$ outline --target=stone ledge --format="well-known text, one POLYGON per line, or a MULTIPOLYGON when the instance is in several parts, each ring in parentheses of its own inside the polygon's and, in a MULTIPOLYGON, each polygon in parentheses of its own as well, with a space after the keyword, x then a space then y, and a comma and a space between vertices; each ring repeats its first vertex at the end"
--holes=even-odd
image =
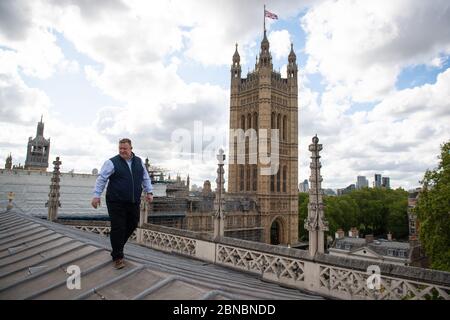
POLYGON ((142 229, 147 229, 147 230, 170 234, 188 238, 213 242, 213 236, 205 233, 197 232, 186 230, 175 228, 152 224, 146 223, 144 223, 142 229))
POLYGON ((315 257, 314 262, 321 263, 334 267, 338 267, 357 270, 357 271, 366 272, 368 266, 373 265, 377 265, 380 267, 381 275, 401 278, 407 280, 431 283, 450 287, 450 272, 448 272, 430 269, 426 269, 409 266, 403 266, 385 263, 378 263, 356 259, 352 259, 325 254, 317 254, 315 257))

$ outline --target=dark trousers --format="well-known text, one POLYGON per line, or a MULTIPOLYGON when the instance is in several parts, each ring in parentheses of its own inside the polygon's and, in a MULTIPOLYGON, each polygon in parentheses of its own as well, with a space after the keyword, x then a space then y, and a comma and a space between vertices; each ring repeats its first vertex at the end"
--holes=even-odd
POLYGON ((129 203, 111 202, 107 202, 107 208, 111 223, 111 229, 110 238, 112 249, 111 255, 114 261, 118 259, 122 259, 124 257, 123 250, 124 246, 137 227, 139 221, 140 205, 139 203, 135 204, 129 203))

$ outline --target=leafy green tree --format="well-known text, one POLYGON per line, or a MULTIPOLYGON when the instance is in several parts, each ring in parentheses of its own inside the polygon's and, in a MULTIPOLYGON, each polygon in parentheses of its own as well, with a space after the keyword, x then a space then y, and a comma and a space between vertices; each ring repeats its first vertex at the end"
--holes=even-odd
POLYGON ((408 194, 405 190, 395 190, 394 198, 393 198, 392 202, 388 202, 387 206, 389 214, 387 218, 387 231, 392 233, 394 236, 394 238, 401 239, 407 239, 409 232, 407 210, 406 210, 408 202, 407 198, 408 194))
MULTIPOLYGON (((334 236, 336 231, 341 228, 345 231, 349 230, 353 227, 357 227, 360 231, 361 235, 372 233, 377 236, 384 236, 389 232, 393 233, 394 238, 401 240, 407 239, 408 233, 407 202, 408 193, 402 189, 390 190, 392 189, 370 188, 362 188, 364 189, 355 190, 348 194, 336 197, 330 196, 324 196, 325 216, 329 223, 329 228, 328 235, 334 236)), ((308 193, 299 194, 299 238, 303 241, 308 240, 308 235, 304 227, 304 221, 307 216, 308 193)))
POLYGON ((298 214, 299 218, 298 217, 299 223, 298 229, 299 233, 299 240, 302 241, 307 241, 309 238, 308 230, 304 229, 304 222, 307 217, 308 213, 308 209, 309 195, 308 193, 299 193, 298 201, 299 215, 298 214))
POLYGON ((430 260, 432 268, 441 270, 450 271, 450 140, 441 146, 440 162, 435 170, 427 170, 422 181, 422 190, 419 195, 418 203, 415 209, 420 223, 420 229, 419 233, 420 239, 430 260))

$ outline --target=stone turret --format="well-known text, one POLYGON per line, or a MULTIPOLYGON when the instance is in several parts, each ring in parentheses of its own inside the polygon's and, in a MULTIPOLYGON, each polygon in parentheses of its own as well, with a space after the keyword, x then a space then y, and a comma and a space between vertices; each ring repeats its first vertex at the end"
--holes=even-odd
POLYGON ((26 160, 24 169, 29 170, 35 170, 46 171, 49 165, 48 161, 49 157, 50 147, 50 139, 45 139, 43 135, 44 133, 44 124, 41 116, 41 120, 37 126, 36 137, 33 139, 29 137, 26 160))
POLYGON ((224 186, 225 181, 224 176, 224 164, 225 156, 224 152, 221 148, 217 157, 218 162, 217 177, 216 181, 217 185, 215 195, 214 208, 215 206, 214 225, 214 236, 215 238, 224 236, 224 232, 225 218, 223 211, 224 203, 224 195, 225 191, 224 186))
POLYGON ((11 170, 12 168, 12 157, 11 153, 10 153, 6 160, 5 165, 5 169, 7 170, 11 170))
POLYGON ((312 153, 311 158, 312 160, 310 166, 311 170, 309 195, 308 216, 305 222, 305 229, 309 231, 309 252, 312 257, 317 253, 324 253, 325 243, 324 232, 328 230, 328 223, 324 216, 323 191, 321 187, 322 178, 320 174, 321 163, 319 162, 320 156, 319 154, 322 149, 322 144, 319 144, 319 139, 316 135, 312 140, 312 144, 309 145, 309 150, 312 153))
POLYGON ((57 156, 55 161, 53 162, 54 166, 53 176, 52 174, 49 196, 49 199, 46 204, 46 207, 48 207, 48 221, 56 221, 58 213, 58 208, 62 206, 59 200, 60 196, 59 189, 60 191, 60 166, 62 163, 57 156))

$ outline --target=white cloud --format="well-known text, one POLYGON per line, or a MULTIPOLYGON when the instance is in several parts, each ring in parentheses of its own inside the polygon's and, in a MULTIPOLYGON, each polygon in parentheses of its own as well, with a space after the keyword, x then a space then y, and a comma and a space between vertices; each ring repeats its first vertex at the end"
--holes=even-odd
MULTIPOLYGON (((52 137, 52 155, 62 155, 64 166, 88 172, 115 151, 117 139, 123 136, 132 136, 137 153, 175 172, 190 173, 193 182, 202 185, 202 179, 215 177, 215 157, 198 164, 173 157, 170 136, 175 129, 184 129, 192 134, 195 119, 203 122, 205 136, 214 133, 220 136, 228 127, 229 91, 214 84, 187 83, 180 77, 178 67, 192 62, 204 66, 229 66, 235 42, 239 43, 242 64, 253 65, 262 35, 262 1, 181 1, 161 2, 109 0, 97 3, 71 0, 43 0, 39 1, 6 1, 0 3, 1 85, 0 126, 4 134, 0 143, 23 155, 26 138, 35 132, 35 122, 43 112, 47 135, 52 137), (89 82, 105 95, 116 99, 116 103, 108 103, 86 116, 86 124, 81 128, 59 121, 55 115, 64 111, 64 106, 54 106, 43 91, 27 86, 22 76, 50 79, 56 72, 76 73, 81 71, 89 82), (79 52, 92 60, 88 63, 64 56, 66 48, 56 38, 57 31, 79 52)), ((299 114, 300 126, 300 181, 309 175, 307 147, 316 132, 324 145, 323 157, 325 186, 345 187, 361 173, 371 177, 376 169, 392 177, 392 184, 414 186, 426 167, 435 165, 440 143, 448 137, 449 83, 448 71, 441 74, 435 84, 396 92, 395 85, 399 72, 406 66, 426 64, 431 68, 442 67, 450 48, 449 4, 445 2, 404 1, 356 2, 340 1, 273 1, 268 8, 282 19, 295 16, 307 5, 312 5, 301 22, 307 34, 305 52, 308 56, 306 70, 300 70, 299 114), (324 78, 325 90, 322 94, 310 89, 305 73, 319 72, 324 78), (352 103, 378 101, 374 110, 350 114, 352 103)), ((286 59, 293 30, 271 31, 274 21, 268 20, 267 25, 272 53, 275 59, 286 59)))
MULTIPOLYGON (((350 114, 346 113, 345 102, 334 107, 323 100, 318 104, 318 95, 306 88, 301 88, 299 95, 299 102, 301 106, 300 119, 300 180, 309 175, 309 154, 307 148, 313 135, 317 132, 324 146, 322 157, 324 183, 324 187, 343 187, 355 182, 357 175, 366 175, 371 181, 375 172, 391 177, 391 185, 395 187, 402 186, 408 189, 417 186, 426 169, 435 167, 437 163, 436 157, 440 152, 440 144, 449 140, 450 126, 450 68, 438 75, 436 84, 427 84, 414 88, 391 93, 371 110, 350 114)), ((335 93, 331 100, 338 101, 339 94, 335 93)))
POLYGON ((395 87, 396 78, 403 66, 428 63, 443 53, 450 53, 450 14, 449 3, 445 1, 424 2, 419 0, 405 1, 393 1, 359 2, 347 0, 329 1, 314 7, 302 18, 302 25, 308 35, 304 51, 309 55, 307 66, 308 72, 320 72, 332 86, 342 85, 350 89, 353 100, 360 102, 377 100, 389 94, 395 87))
POLYGON ((47 115, 50 104, 50 102, 46 94, 40 90, 28 87, 23 81, 17 72, 17 65, 18 57, 13 51, 0 50, 0 122, 7 123, 18 123, 29 124, 34 121, 42 114, 47 115))
POLYGON ((268 38, 270 45, 270 50, 272 54, 275 59, 283 59, 287 60, 287 57, 290 51, 291 37, 288 30, 282 30, 278 31, 274 31, 269 33, 268 38))

